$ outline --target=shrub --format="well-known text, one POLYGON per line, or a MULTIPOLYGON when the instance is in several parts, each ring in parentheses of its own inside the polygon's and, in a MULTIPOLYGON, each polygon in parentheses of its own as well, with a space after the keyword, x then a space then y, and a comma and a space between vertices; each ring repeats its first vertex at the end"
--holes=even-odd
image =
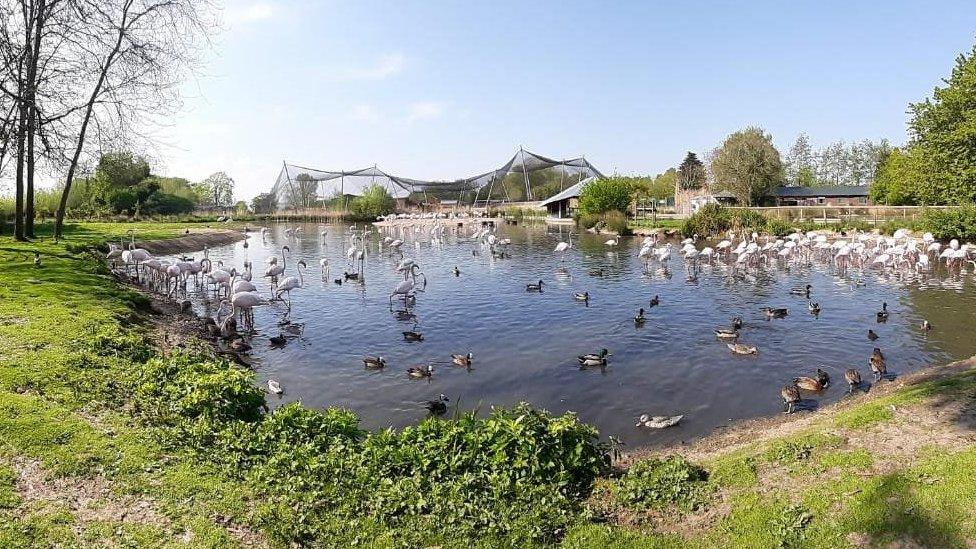
POLYGON ((350 205, 350 216, 353 220, 360 221, 370 221, 375 220, 377 216, 384 215, 391 213, 395 210, 395 201, 385 188, 378 184, 372 184, 364 189, 363 194, 352 201, 350 205))
POLYGON ((632 190, 632 183, 626 178, 609 177, 597 179, 585 185, 581 192, 579 199, 579 208, 581 213, 598 214, 614 210, 622 212, 626 212, 631 202, 632 190))
POLYGON ((703 237, 717 234, 728 230, 730 226, 730 222, 726 209, 716 204, 707 204, 692 215, 686 219, 681 229, 682 234, 687 237, 698 235, 703 237))
POLYGON ((919 226, 920 230, 932 232, 935 237, 941 239, 949 239, 956 238, 966 240, 976 240, 976 205, 949 209, 926 209, 923 213, 919 226))
POLYGON ((625 505, 641 508, 659 508, 674 506, 684 510, 693 511, 701 508, 706 504, 712 489, 708 482, 708 471, 680 456, 671 456, 666 458, 653 458, 637 462, 619 480, 618 496, 625 505))
POLYGON ((594 214, 578 213, 576 217, 576 221, 579 226, 583 229, 589 229, 595 226, 602 221, 600 215, 594 214))
POLYGON ((631 232, 628 223, 628 219, 626 215, 619 211, 614 210, 605 213, 601 216, 601 220, 607 229, 620 235, 628 236, 631 232))

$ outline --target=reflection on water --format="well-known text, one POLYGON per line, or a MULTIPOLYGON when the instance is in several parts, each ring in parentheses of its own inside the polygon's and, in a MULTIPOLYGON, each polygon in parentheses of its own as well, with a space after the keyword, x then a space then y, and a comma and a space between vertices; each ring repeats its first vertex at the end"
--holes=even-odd
POLYGON ((735 420, 782 412, 779 389, 795 376, 812 375, 819 366, 831 374, 835 383, 809 404, 839 400, 846 394, 843 371, 856 366, 870 380, 868 359, 874 345, 883 348, 892 374, 976 354, 976 339, 970 334, 976 315, 972 273, 936 273, 922 280, 868 272, 861 286, 821 265, 781 267, 733 278, 723 265, 705 265, 697 276, 688 276, 679 257, 645 275, 637 257, 640 241, 624 239, 612 250, 604 244, 606 237, 575 234, 563 261, 553 250, 557 242, 569 240, 568 228, 500 227, 498 236, 512 239, 502 259, 471 243, 459 243, 451 228, 440 244, 416 243, 411 232, 402 246, 403 255, 416 260, 429 283, 408 309, 399 298, 391 311, 389 294, 404 277, 394 271, 402 257, 378 249, 384 235, 375 230, 367 237, 368 251, 363 264, 364 283, 335 280, 356 267, 347 263, 345 227, 308 224, 299 238, 286 236, 284 227, 272 227, 266 239, 254 233, 246 250, 242 243, 211 251, 210 258, 240 267, 246 258, 254 263, 258 289, 268 295, 268 281, 260 278, 268 255, 279 255, 282 244, 289 244, 288 275, 299 258, 309 263, 305 287, 292 291, 293 307, 284 324, 285 306, 280 303, 256 309, 253 359, 262 387, 270 377, 280 381, 286 395, 268 399, 277 404, 298 400, 315 407, 340 406, 355 410, 368 428, 413 424, 428 413, 420 403, 446 393, 453 409, 478 410, 525 401, 557 413, 572 410, 607 434, 617 435, 632 447, 690 439, 735 420), (728 325, 734 315, 745 320, 739 342, 759 347, 758 356, 733 355, 712 329, 728 325), (635 417, 643 415, 686 415, 680 425, 666 430, 635 428, 635 417), (578 354, 611 350, 608 367, 579 369, 578 354), (789 289, 809 283, 821 314, 809 314, 805 297, 790 295, 789 289), (363 368, 365 355, 383 356, 388 364, 382 371, 363 368), (767 320, 761 307, 789 307, 787 318, 767 320), (432 364, 432 377, 410 378, 407 368, 432 364), (454 365, 450 356, 471 352, 474 358, 470 367, 454 365), (886 300, 892 314, 885 324, 876 323, 876 312, 886 300), (272 349, 267 339, 281 333, 288 342, 272 349), (917 328, 924 317, 936 327, 928 335, 917 328), (424 341, 406 341, 404 331, 422 332, 424 341), (329 277, 318 274, 322 258, 330 259, 329 277), (542 279, 543 292, 526 292, 526 285, 542 279), (647 320, 636 326, 633 316, 644 306, 647 320), (881 337, 873 343, 866 335, 870 327, 881 337), (574 299, 576 293, 589 292, 589 301, 574 299), (660 305, 649 306, 656 294, 660 305))

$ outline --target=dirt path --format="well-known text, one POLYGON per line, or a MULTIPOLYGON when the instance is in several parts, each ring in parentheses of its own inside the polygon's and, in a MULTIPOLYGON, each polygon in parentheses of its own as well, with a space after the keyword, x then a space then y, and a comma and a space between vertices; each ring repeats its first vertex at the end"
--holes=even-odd
POLYGON ((206 247, 212 247, 226 245, 234 243, 245 238, 244 232, 237 230, 225 229, 195 228, 187 230, 183 236, 171 239, 135 242, 137 246, 147 250, 154 255, 172 255, 182 253, 187 253, 204 249, 206 247))

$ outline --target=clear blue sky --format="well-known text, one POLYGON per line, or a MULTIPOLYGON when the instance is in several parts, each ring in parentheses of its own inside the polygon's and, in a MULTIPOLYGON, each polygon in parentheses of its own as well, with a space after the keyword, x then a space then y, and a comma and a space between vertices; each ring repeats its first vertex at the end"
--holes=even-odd
POLYGON ((564 157, 584 155, 605 172, 655 173, 677 164, 688 149, 704 155, 731 132, 748 125, 764 126, 784 153, 799 132, 807 132, 816 147, 835 140, 888 139, 897 144, 904 142, 907 103, 923 99, 950 69, 957 54, 970 49, 976 39, 976 1, 797 2, 445 2, 229 0, 224 11, 225 28, 205 60, 205 74, 186 85, 187 108, 163 133, 168 144, 158 150, 165 173, 198 179, 222 169, 237 180, 237 197, 249 198, 270 188, 283 161, 326 169, 353 169, 376 164, 391 173, 417 178, 452 178, 488 171, 506 160, 520 145, 544 155, 564 157))

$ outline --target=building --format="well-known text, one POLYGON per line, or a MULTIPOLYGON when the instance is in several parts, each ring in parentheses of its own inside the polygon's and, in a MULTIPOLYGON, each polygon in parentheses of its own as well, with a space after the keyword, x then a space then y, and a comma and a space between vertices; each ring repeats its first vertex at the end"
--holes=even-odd
POLYGON ((589 183, 593 178, 587 178, 569 187, 557 194, 540 203, 540 207, 545 207, 547 211, 547 216, 553 218, 572 218, 578 207, 579 198, 581 191, 585 185, 589 183))
POLYGON ((869 204, 867 186, 830 186, 808 187, 781 187, 774 189, 772 195, 777 206, 860 206, 869 204))

